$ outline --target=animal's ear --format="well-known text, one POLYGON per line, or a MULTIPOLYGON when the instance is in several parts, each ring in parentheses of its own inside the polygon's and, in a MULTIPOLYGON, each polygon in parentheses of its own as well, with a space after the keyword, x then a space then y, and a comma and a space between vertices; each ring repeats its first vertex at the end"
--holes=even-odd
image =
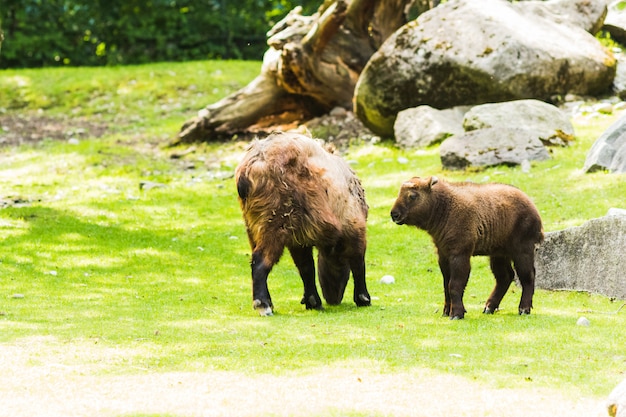
POLYGON ((439 181, 437 177, 436 176, 432 176, 430 179, 430 188, 435 185, 439 181))

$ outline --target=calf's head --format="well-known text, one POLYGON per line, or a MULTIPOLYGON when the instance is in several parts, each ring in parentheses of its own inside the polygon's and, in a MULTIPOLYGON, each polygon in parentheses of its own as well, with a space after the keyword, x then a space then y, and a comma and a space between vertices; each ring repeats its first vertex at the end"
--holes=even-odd
POLYGON ((401 185, 400 191, 391 211, 391 217, 394 222, 399 225, 407 224, 410 225, 418 225, 420 219, 425 217, 430 212, 431 200, 430 195, 432 187, 438 182, 438 178, 434 176, 426 178, 414 177, 401 185))

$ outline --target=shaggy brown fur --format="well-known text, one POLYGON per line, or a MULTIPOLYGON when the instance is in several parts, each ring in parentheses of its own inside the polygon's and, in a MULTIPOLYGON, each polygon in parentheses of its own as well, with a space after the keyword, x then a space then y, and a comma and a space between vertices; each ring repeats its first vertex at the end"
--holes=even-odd
POLYGON ((462 299, 469 277, 471 256, 478 255, 490 256, 490 265, 496 280, 496 285, 485 305, 484 313, 495 313, 514 278, 513 263, 522 287, 522 294, 519 306, 519 314, 530 314, 534 289, 535 274, 534 263, 535 246, 543 240, 542 222, 536 207, 523 192, 512 186, 501 184, 451 183, 439 180, 435 177, 423 178, 415 177, 402 185, 397 199, 391 211, 392 220, 398 224, 414 225, 430 234, 438 250, 439 264, 443 276, 445 297, 444 314, 454 319, 464 318, 465 310, 462 299))
POLYGON ((285 245, 289 250, 302 278, 304 286, 303 304, 309 309, 322 307, 315 283, 315 267, 312 255, 313 245, 318 249, 318 273, 323 295, 329 304, 340 304, 351 270, 355 281, 354 300, 358 306, 371 304, 365 280, 366 221, 368 209, 360 181, 344 160, 326 150, 315 140, 296 133, 274 133, 264 140, 253 141, 236 170, 236 180, 240 203, 252 251, 253 305, 261 315, 271 315, 273 306, 267 286, 267 276, 282 255, 285 245))

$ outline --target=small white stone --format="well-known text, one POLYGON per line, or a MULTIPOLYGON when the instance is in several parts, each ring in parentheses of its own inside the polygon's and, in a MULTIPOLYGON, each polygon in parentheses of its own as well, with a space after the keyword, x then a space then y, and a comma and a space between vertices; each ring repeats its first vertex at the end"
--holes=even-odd
POLYGON ((398 157, 397 160, 398 163, 402 164, 406 164, 410 161, 405 157, 398 157))
POLYGON ((586 327, 590 326, 590 321, 585 317, 580 317, 577 321, 576 325, 577 324, 579 326, 586 326, 586 327))
POLYGON ((385 284, 392 284, 395 282, 395 278, 391 275, 385 275, 380 279, 380 283, 385 284))
POLYGON ((613 107, 615 111, 621 111, 625 109, 626 109, 626 102, 622 101, 621 101, 617 103, 613 106, 613 107))
POLYGON ((613 112, 613 107, 611 103, 602 102, 604 103, 599 103, 593 106, 594 110, 599 113, 606 114, 612 114, 613 112))

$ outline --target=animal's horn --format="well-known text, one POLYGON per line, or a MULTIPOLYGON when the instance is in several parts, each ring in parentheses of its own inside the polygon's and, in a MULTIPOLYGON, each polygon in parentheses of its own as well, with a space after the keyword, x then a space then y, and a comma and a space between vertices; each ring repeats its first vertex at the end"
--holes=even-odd
POLYGON ((430 187, 431 187, 437 183, 438 183, 439 180, 438 179, 436 176, 432 176, 431 179, 430 183, 430 187))

